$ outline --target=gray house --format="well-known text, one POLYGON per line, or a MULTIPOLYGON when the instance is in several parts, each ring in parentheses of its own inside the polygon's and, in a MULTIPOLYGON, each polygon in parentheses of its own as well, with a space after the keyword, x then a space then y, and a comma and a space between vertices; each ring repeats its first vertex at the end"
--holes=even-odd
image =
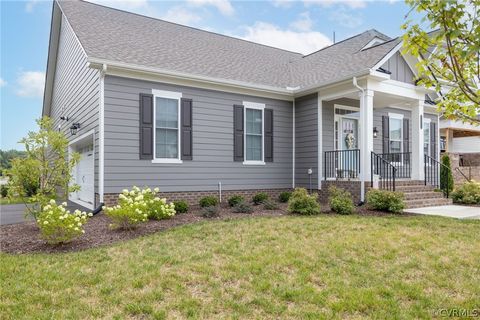
POLYGON ((299 186, 310 188, 324 197, 329 184, 338 184, 350 190, 358 200, 363 200, 367 187, 418 191, 409 198, 411 206, 421 205, 416 197, 432 199, 421 203, 442 202, 428 185, 438 183, 437 161, 439 150, 438 113, 428 99, 429 92, 415 85, 415 59, 401 54, 401 40, 391 38, 375 30, 367 31, 308 55, 304 55, 81 1, 54 1, 53 8, 43 113, 53 118, 58 128, 68 135, 71 151, 81 152, 82 159, 73 173, 82 190, 71 195, 71 200, 90 208, 114 202, 121 191, 134 185, 158 187, 170 198, 185 198, 192 202, 206 194, 250 194, 262 190, 275 194, 299 186))

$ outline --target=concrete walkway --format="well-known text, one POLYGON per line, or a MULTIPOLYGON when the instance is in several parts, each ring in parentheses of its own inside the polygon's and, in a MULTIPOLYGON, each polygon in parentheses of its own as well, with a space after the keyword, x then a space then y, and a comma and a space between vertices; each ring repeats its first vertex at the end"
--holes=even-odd
POLYGON ((474 207, 454 205, 446 205, 444 206, 438 206, 419 208, 412 209, 408 209, 404 210, 405 212, 419 214, 432 215, 455 218, 462 219, 480 219, 480 207, 474 207))

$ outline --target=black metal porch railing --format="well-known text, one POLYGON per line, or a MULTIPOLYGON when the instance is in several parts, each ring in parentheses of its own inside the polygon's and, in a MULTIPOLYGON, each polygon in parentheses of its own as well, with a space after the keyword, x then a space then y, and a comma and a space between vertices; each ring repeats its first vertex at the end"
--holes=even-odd
POLYGON ((450 176, 453 176, 451 169, 445 165, 433 158, 425 154, 424 157, 424 181, 425 185, 430 185, 441 190, 444 194, 447 199, 449 197, 450 189, 451 185, 453 188, 453 181, 450 181, 450 176), (443 168, 447 173, 444 178, 446 181, 442 183, 440 173, 440 168, 443 168), (452 174, 448 174, 448 170, 450 173, 452 174))
POLYGON ((335 178, 334 179, 357 179, 360 172, 360 149, 352 149, 350 150, 342 150, 328 151, 324 152, 324 180, 335 178))
POLYGON ((371 152, 371 187, 374 188, 374 177, 377 176, 378 178, 378 188, 393 191, 395 191, 395 184, 396 178, 397 168, 388 161, 378 154, 371 152))
POLYGON ((389 153, 377 154, 382 158, 387 161, 396 168, 396 178, 411 178, 411 152, 403 152, 401 153, 389 153))

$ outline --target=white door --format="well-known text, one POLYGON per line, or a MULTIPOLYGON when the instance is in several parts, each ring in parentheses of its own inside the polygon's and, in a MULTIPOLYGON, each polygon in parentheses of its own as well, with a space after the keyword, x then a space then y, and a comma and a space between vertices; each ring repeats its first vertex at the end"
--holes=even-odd
POLYGON ((94 201, 94 163, 93 146, 89 145, 78 150, 80 154, 80 159, 77 165, 76 179, 76 183, 80 186, 80 190, 77 193, 77 199, 88 204, 93 205, 94 201))

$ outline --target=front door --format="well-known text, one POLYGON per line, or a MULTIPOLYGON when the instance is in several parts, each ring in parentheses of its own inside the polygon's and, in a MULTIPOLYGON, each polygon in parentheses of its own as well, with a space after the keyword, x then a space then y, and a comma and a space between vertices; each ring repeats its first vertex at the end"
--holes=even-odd
POLYGON ((341 126, 340 124, 341 129, 340 136, 340 142, 341 150, 346 150, 357 149, 358 143, 358 120, 351 118, 341 117, 340 120, 341 126))
POLYGON ((94 199, 94 165, 93 146, 89 145, 84 147, 79 150, 80 155, 80 159, 76 166, 76 177, 75 181, 80 186, 80 190, 77 193, 77 199, 88 204, 93 205, 94 199))
POLYGON ((336 174, 336 178, 356 178, 359 171, 358 155, 358 151, 349 152, 349 150, 354 150, 358 149, 358 143, 359 139, 358 135, 359 129, 359 121, 358 117, 359 113, 353 110, 343 109, 337 108, 335 111, 335 144, 336 150, 339 150, 338 156, 336 161, 337 165, 336 174))

